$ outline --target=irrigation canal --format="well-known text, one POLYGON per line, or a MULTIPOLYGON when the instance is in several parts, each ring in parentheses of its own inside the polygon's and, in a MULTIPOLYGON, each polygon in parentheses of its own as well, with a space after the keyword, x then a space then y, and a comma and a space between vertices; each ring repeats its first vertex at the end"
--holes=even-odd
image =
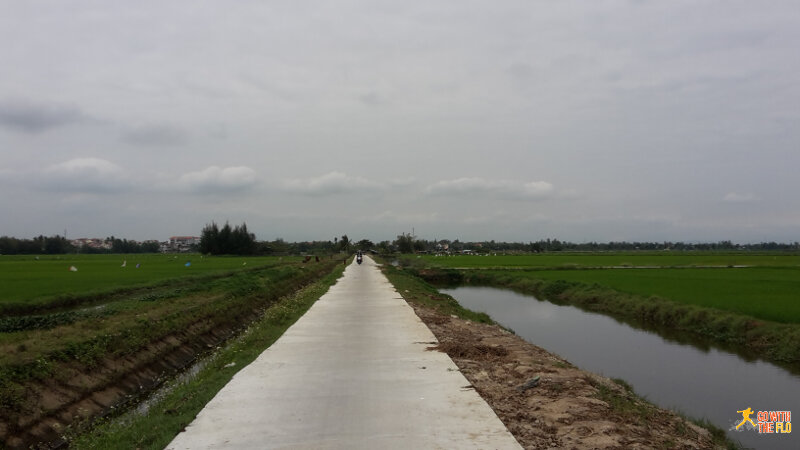
POLYGON ((800 417, 800 376, 772 364, 756 360, 749 361, 734 353, 717 348, 680 343, 652 332, 634 328, 602 314, 589 313, 572 306, 562 306, 507 290, 484 287, 459 287, 439 290, 454 297, 463 306, 476 311, 486 312, 495 320, 530 342, 562 356, 578 367, 615 378, 620 378, 631 384, 636 392, 659 406, 680 411, 692 417, 703 418, 728 431, 728 435, 748 448, 765 449, 800 449, 800 428, 789 434, 760 434, 754 430, 731 431, 742 419, 740 411, 749 407, 756 411, 792 411, 800 417))

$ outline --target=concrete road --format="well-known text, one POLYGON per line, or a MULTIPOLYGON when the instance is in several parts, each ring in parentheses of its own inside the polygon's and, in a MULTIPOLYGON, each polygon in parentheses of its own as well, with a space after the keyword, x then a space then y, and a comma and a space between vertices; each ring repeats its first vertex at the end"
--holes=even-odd
POLYGON ((461 449, 517 449, 521 448, 483 399, 474 391, 449 357, 444 353, 426 350, 436 339, 371 260, 366 256, 362 265, 352 264, 347 267, 344 276, 294 325, 273 345, 234 377, 200 413, 192 423, 169 444, 168 449, 236 448, 371 449, 461 449))

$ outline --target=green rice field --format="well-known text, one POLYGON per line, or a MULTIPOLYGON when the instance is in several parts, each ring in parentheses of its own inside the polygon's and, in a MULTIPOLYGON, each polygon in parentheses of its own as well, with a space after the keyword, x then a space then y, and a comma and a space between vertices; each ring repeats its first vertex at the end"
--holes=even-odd
POLYGON ((607 253, 552 253, 517 255, 486 255, 422 256, 426 263, 436 267, 449 268, 543 268, 630 267, 686 267, 723 266, 800 267, 800 254, 794 253, 694 252, 611 252, 607 253))
POLYGON ((506 276, 523 279, 561 280, 611 288, 617 291, 639 295, 645 297, 656 296, 681 303, 709 307, 782 323, 800 323, 800 255, 787 253, 765 253, 761 254, 739 253, 598 253, 594 254, 566 254, 475 256, 462 255, 445 257, 425 256, 423 261, 432 267, 474 269, 506 269, 506 276))
POLYGON ((4 305, 19 304, 46 303, 53 298, 115 291, 122 288, 149 285, 176 278, 207 275, 240 269, 278 264, 282 262, 295 261, 300 258, 274 257, 213 257, 196 254, 133 254, 129 255, 43 255, 38 257, 30 255, 0 255, 0 310, 4 305), (78 271, 70 271, 71 266, 78 271))
POLYGON ((561 280, 606 286, 622 292, 647 296, 656 296, 682 303, 714 308, 733 312, 771 321, 789 323, 800 323, 800 268, 749 267, 751 268, 688 269, 629 269, 524 271, 519 276, 551 280, 561 280))

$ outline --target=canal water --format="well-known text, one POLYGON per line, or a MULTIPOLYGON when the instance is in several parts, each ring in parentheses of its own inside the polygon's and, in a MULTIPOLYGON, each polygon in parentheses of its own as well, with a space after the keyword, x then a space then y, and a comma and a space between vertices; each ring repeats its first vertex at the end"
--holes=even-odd
POLYGON ((586 312, 575 307, 558 305, 508 290, 484 287, 460 287, 439 290, 452 296, 464 307, 489 314, 493 319, 528 341, 559 355, 581 368, 610 377, 623 379, 632 385, 635 391, 659 406, 676 410, 696 418, 705 418, 728 432, 729 436, 747 448, 766 449, 800 449, 800 427, 788 434, 759 434, 757 430, 733 429, 742 419, 740 411, 750 407, 754 411, 792 411, 800 418, 800 377, 772 364, 761 361, 748 361, 733 353, 714 348, 701 348, 668 340, 652 332, 637 329, 604 315, 586 312))

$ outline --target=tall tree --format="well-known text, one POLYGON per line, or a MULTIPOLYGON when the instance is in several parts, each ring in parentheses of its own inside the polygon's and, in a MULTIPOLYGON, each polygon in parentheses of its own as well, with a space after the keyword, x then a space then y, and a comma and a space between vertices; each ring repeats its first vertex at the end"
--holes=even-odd
POLYGON ((339 240, 341 250, 345 252, 349 252, 350 248, 350 241, 347 235, 346 234, 341 237, 340 242, 339 240))
POLYGON ((371 249, 374 247, 374 243, 368 239, 362 239, 356 244, 357 248, 363 251, 366 251, 371 249))
POLYGON ((397 246, 399 252, 404 254, 409 253, 413 253, 413 238, 411 234, 404 233, 398 236, 395 242, 396 248, 397 246))
POLYGON ((219 230, 217 224, 212 221, 212 223, 205 226, 202 230, 200 244, 200 251, 204 254, 219 254, 218 243, 219 230))
POLYGON ((200 251, 205 254, 211 254, 216 255, 225 254, 248 255, 254 254, 257 251, 256 238, 254 234, 248 232, 245 222, 240 226, 236 226, 232 228, 228 222, 220 229, 214 221, 204 227, 201 234, 200 247, 200 251))

